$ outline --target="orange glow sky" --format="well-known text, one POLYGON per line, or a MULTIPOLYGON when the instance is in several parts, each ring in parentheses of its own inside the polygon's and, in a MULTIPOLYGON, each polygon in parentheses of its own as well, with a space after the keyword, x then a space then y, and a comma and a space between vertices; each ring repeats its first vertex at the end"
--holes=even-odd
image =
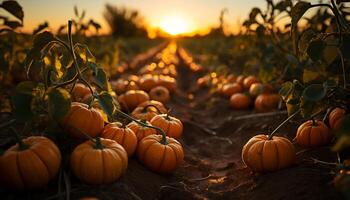
POLYGON ((60 25, 66 23, 68 19, 74 17, 74 13, 73 9, 74 5, 78 6, 79 10, 86 9, 86 20, 93 18, 102 25, 102 32, 106 34, 109 30, 102 14, 106 3, 129 7, 138 10, 146 20, 151 27, 158 27, 163 25, 172 20, 173 24, 186 23, 186 32, 202 30, 214 25, 218 25, 218 16, 222 8, 227 8, 229 11, 225 18, 230 28, 229 32, 237 33, 238 27, 247 16, 252 7, 265 7, 265 0, 54 0, 17 0, 23 7, 25 15, 23 31, 32 31, 38 24, 47 20, 54 31, 60 25))

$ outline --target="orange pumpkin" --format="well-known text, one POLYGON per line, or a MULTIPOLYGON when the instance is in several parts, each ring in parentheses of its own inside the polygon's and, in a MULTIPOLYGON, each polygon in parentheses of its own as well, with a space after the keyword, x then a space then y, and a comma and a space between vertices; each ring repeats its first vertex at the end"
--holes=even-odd
POLYGON ((165 132, 168 137, 179 138, 182 134, 183 130, 183 126, 182 122, 178 119, 167 114, 162 114, 154 116, 150 122, 152 125, 160 128, 165 132))
POLYGON ((0 174, 1 178, 0 182, 6 187, 17 190, 23 190, 34 189, 43 187, 56 176, 60 166, 61 160, 61 155, 57 146, 48 138, 41 136, 32 136, 25 139, 6 150, 0 158, 0 174))
POLYGON ((201 88, 207 87, 209 84, 209 77, 207 76, 203 76, 205 77, 198 78, 196 84, 197 82, 197 86, 201 88))
POLYGON ((223 95, 229 97, 233 95, 234 94, 242 92, 242 90, 243 90, 241 85, 237 83, 228 83, 223 85, 221 90, 223 95))
POLYGON ((245 78, 243 82, 243 86, 245 89, 249 89, 250 87, 253 83, 257 83, 259 82, 257 78, 254 76, 249 76, 245 78))
POLYGON ((161 113, 166 113, 167 111, 167 109, 165 107, 163 103, 155 100, 149 100, 151 101, 146 101, 138 105, 140 107, 145 107, 150 105, 155 106, 158 108, 161 113))
POLYGON ((228 81, 226 82, 233 83, 236 81, 237 77, 235 75, 231 74, 229 75, 228 75, 226 79, 228 81))
POLYGON ((71 93, 72 101, 81 102, 87 103, 92 97, 90 89, 88 87, 81 83, 76 83, 71 93))
POLYGON ((346 113, 345 109, 341 108, 336 108, 332 110, 329 115, 329 125, 331 129, 337 129, 339 128, 346 113))
POLYGON ((159 81, 159 78, 150 74, 146 74, 142 76, 139 80, 139 85, 141 89, 145 91, 149 91, 153 88, 158 85, 159 81))
POLYGON ((72 153, 70 159, 70 166, 75 176, 85 183, 97 185, 100 184, 106 184, 111 183, 115 181, 126 171, 128 163, 128 157, 126 152, 122 146, 116 142, 112 140, 100 138, 96 138, 95 142, 89 140, 77 146, 72 153))
POLYGON ((305 122, 301 125, 299 127, 296 134, 296 139, 298 143, 302 146, 307 147, 315 147, 319 146, 324 145, 330 142, 333 136, 324 122, 323 122, 319 120, 312 121, 314 120, 310 120, 305 122))
POLYGON ((149 135, 141 140, 138 146, 137 153, 139 159, 141 163, 142 163, 147 167, 152 170, 159 173, 170 173, 174 171, 178 166, 182 164, 184 158, 184 154, 183 149, 180 143, 176 140, 172 138, 167 137, 165 142, 162 135, 149 135))
POLYGON ((88 108, 88 105, 82 103, 74 102, 71 105, 71 106, 70 110, 63 120, 62 123, 63 126, 73 137, 82 139, 86 139, 85 133, 86 134, 92 137, 95 137, 99 135, 103 129, 104 125, 104 119, 101 113, 96 109, 92 107, 93 108, 88 108))
MULTIPOLYGON (((157 131, 155 129, 143 126, 133 121, 126 126, 129 128, 135 133, 138 140, 139 141, 143 139, 145 137, 149 135, 156 134, 157 134, 157 131)), ((151 125, 148 121, 141 121, 144 123, 151 125)))
POLYGON ((233 94, 230 99, 230 104, 232 108, 237 109, 245 109, 249 108, 249 107, 251 103, 251 99, 248 95, 241 93, 235 93, 237 94, 233 94))
POLYGON ((162 86, 157 86, 150 90, 149 94, 151 99, 164 103, 167 103, 165 102, 169 101, 170 97, 169 90, 166 88, 162 86))
POLYGON ((242 150, 242 159, 246 166, 250 168, 253 172, 262 172, 275 171, 290 166, 295 163, 296 158, 296 154, 295 149, 291 142, 287 138, 281 137, 273 136, 271 140, 268 139, 268 135, 260 134, 250 139, 244 146, 242 150))
POLYGON ((249 90, 249 94, 253 97, 256 97, 261 94, 269 94, 273 91, 273 87, 269 84, 255 83, 254 83, 250 86, 249 90))
POLYGON ((144 102, 149 100, 149 95, 145 92, 141 90, 130 90, 125 93, 119 96, 118 99, 119 102, 124 109, 130 111, 137 107, 138 105, 144 102))
POLYGON ((128 156, 132 156, 136 149, 137 145, 137 138, 135 134, 130 128, 126 127, 120 123, 119 122, 115 122, 109 124, 105 126, 102 132, 101 137, 108 139, 111 139, 117 142, 124 147, 128 155, 128 156))
POLYGON ((243 86, 243 83, 246 77, 244 75, 240 75, 236 78, 236 82, 242 86, 243 86))
POLYGON ((127 81, 122 79, 119 79, 115 81, 110 81, 110 84, 113 91, 115 91, 116 95, 117 93, 118 95, 126 92, 126 86, 128 82, 127 81))
POLYGON ((161 75, 160 74, 159 79, 158 85, 161 86, 165 87, 166 88, 170 91, 174 91, 176 89, 177 83, 176 85, 176 80, 173 78, 169 76, 165 76, 161 75))
POLYGON ((277 109, 278 105, 280 101, 280 96, 277 94, 260 94, 255 100, 255 110, 259 112, 269 112, 274 110, 277 109))

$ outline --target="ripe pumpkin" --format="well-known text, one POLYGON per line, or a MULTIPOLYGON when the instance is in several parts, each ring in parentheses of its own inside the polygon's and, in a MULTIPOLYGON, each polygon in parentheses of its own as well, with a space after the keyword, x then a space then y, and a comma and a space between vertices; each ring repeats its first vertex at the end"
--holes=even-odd
POLYGON ((249 91, 249 93, 252 97, 256 97, 261 94, 268 94, 272 93, 273 89, 273 88, 270 84, 254 83, 250 86, 249 91))
POLYGON ((235 75, 231 74, 229 75, 228 75, 226 79, 228 81, 226 82, 233 83, 236 81, 237 77, 235 75))
POLYGON ((128 155, 128 156, 132 156, 136 149, 137 145, 137 138, 135 134, 130 128, 126 127, 120 123, 119 122, 115 122, 109 124, 105 126, 102 132, 101 137, 108 139, 111 139, 117 142, 124 147, 128 155))
POLYGON ((249 107, 251 103, 251 99, 248 95, 241 93, 235 93, 237 94, 233 94, 230 99, 230 104, 232 108, 237 109, 245 109, 249 108, 249 107))
POLYGON ((257 83, 259 82, 257 78, 254 76, 249 76, 245 78, 243 82, 243 86, 245 89, 249 89, 250 87, 253 83, 257 83))
POLYGON ((333 109, 329 115, 329 125, 331 129, 337 129, 339 128, 346 113, 345 109, 341 108, 337 108, 333 109))
POLYGON ((137 107, 140 104, 144 102, 149 100, 149 95, 145 92, 141 90, 130 90, 125 93, 119 96, 118 99, 118 100, 123 108, 130 111, 137 107))
POLYGON ((150 105, 156 106, 159 110, 160 111, 162 112, 160 113, 166 113, 167 111, 167 110, 162 102, 161 102, 154 100, 149 100, 151 101, 146 101, 138 105, 140 107, 144 107, 150 105))
POLYGON ((280 96, 277 94, 260 94, 255 100, 255 110, 259 112, 267 112, 272 111, 276 109, 277 109, 278 105, 280 101, 280 96))
POLYGON ((275 136, 273 136, 271 140, 268 139, 268 135, 260 134, 251 138, 244 146, 242 150, 242 159, 246 166, 250 168, 253 172, 262 172, 275 171, 290 166, 295 163, 296 158, 296 154, 295 149, 291 142, 287 138, 275 136))
POLYGON ((92 107, 93 108, 88 108, 88 105, 82 103, 74 102, 71 105, 70 111, 68 113, 65 117, 62 122, 63 127, 70 133, 70 135, 76 138, 85 139, 86 137, 84 133, 92 137, 95 137, 99 135, 103 129, 104 125, 104 119, 101 113, 96 109, 92 107))
POLYGON ((128 163, 128 157, 126 152, 122 146, 113 140, 100 138, 96 138, 95 142, 89 140, 77 146, 72 153, 70 159, 70 166, 75 176, 80 179, 80 180, 89 184, 94 184, 94 185, 111 183, 115 181, 126 171, 128 163))
POLYGON ((233 95, 234 94, 242 92, 243 89, 241 85, 237 83, 228 83, 223 85, 221 90, 223 95, 229 97, 233 95))
POLYGON ((310 120, 305 122, 301 125, 299 127, 296 134, 296 139, 298 143, 302 146, 307 147, 315 147, 319 146, 324 145, 330 142, 333 136, 329 129, 325 124, 325 123, 319 120, 310 120))
POLYGON ((172 138, 166 137, 165 143, 162 135, 149 135, 141 140, 138 146, 137 153, 139 159, 141 163, 142 163, 147 167, 152 170, 159 173, 170 173, 174 171, 178 166, 182 164, 184 158, 184 154, 183 149, 180 143, 176 140, 172 138))
POLYGON ((90 89, 88 87, 81 83, 76 83, 73 89, 72 90, 71 94, 72 98, 72 101, 79 102, 87 103, 92 97, 90 89))
POLYGON ((159 81, 159 80, 158 76, 154 76, 150 74, 146 74, 142 76, 139 80, 139 85, 141 89, 148 92, 149 91, 153 88, 158 85, 159 81))
POLYGON ((151 99, 164 103, 167 103, 165 102, 169 101, 170 97, 169 90, 166 88, 162 86, 157 86, 150 90, 149 94, 151 99))
MULTIPOLYGON (((135 133, 138 140, 139 141, 140 141, 145 137, 149 135, 156 134, 157 134, 157 131, 155 129, 143 126, 133 121, 126 126, 129 128, 135 133)), ((144 123, 151 125, 148 121, 141 121, 144 123)))
POLYGON ((243 75, 239 75, 236 79, 236 82, 240 84, 242 87, 243 85, 244 79, 247 78, 243 75))
POLYGON ((176 81, 175 79, 169 76, 160 75, 159 78, 158 86, 162 86, 166 88, 171 92, 175 90, 177 86, 176 81))
POLYGON ((31 136, 14 145, 4 152, 4 153, 0 158, 0 175, 2 184, 6 187, 17 190, 24 190, 41 188, 48 184, 48 182, 56 176, 60 166, 61 160, 61 155, 57 146, 48 138, 41 136, 31 136))
POLYGON ((183 130, 183 126, 182 122, 178 119, 167 114, 162 114, 154 116, 150 122, 152 125, 160 128, 165 132, 168 137, 179 138, 182 134, 183 130))

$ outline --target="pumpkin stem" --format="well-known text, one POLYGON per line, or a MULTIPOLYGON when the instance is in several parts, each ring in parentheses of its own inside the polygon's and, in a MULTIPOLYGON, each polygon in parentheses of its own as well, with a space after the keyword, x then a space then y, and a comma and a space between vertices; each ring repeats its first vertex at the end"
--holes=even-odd
POLYGON ((317 126, 316 122, 314 118, 310 119, 312 120, 312 126, 315 126, 313 127, 317 126))
POLYGON ((152 104, 150 104, 145 106, 144 105, 142 112, 142 113, 146 113, 148 108, 151 107, 155 108, 158 114, 162 114, 162 113, 158 107, 152 104))
POLYGON ((300 108, 299 110, 295 112, 291 115, 285 120, 277 127, 276 128, 276 129, 269 134, 268 139, 269 140, 271 140, 273 136, 279 129, 280 128, 286 123, 300 112, 301 112, 300 108))
POLYGON ((100 137, 96 137, 96 139, 94 141, 95 145, 95 149, 103 149, 104 147, 102 143, 101 142, 101 138, 100 137))
POLYGON ((171 119, 169 115, 172 110, 172 108, 170 108, 166 114, 165 119, 167 119, 169 122, 171 119))
POLYGON ((333 107, 331 107, 327 109, 327 111, 324 116, 322 120, 324 122, 325 122, 329 114, 333 109, 333 107))
POLYGON ((165 145, 166 144, 168 144, 166 136, 166 134, 161 128, 150 125, 147 124, 139 120, 138 120, 127 114, 118 109, 116 109, 116 113, 119 114, 124 117, 133 121, 142 126, 154 129, 158 131, 163 136, 161 141, 159 142, 165 145))
POLYGON ((20 151, 25 150, 29 148, 29 146, 24 143, 23 142, 17 131, 12 127, 10 127, 11 130, 14 134, 18 144, 19 148, 18 148, 20 151))

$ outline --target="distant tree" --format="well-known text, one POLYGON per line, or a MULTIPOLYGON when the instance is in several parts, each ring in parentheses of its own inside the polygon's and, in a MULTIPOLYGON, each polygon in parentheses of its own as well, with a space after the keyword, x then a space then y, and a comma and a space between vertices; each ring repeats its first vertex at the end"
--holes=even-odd
POLYGON ((143 17, 141 17, 138 11, 123 7, 118 7, 114 5, 108 4, 106 4, 104 13, 104 17, 110 27, 112 36, 117 37, 127 37, 138 36, 147 37, 147 30, 145 26, 143 21, 143 17))

